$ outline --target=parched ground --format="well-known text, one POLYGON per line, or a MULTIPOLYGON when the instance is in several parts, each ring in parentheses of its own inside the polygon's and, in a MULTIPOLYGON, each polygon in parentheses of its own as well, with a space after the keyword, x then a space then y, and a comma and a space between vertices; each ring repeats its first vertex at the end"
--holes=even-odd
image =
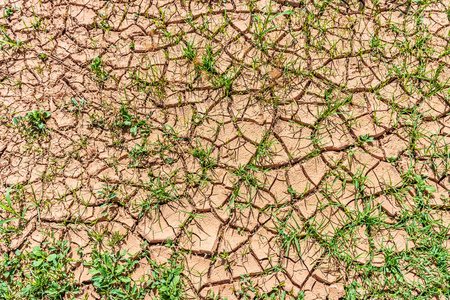
POLYGON ((0 40, 0 290, 1 299, 449 299, 450 146, 450 2, 422 0, 250 1, 88 1, 1 1, 0 40))

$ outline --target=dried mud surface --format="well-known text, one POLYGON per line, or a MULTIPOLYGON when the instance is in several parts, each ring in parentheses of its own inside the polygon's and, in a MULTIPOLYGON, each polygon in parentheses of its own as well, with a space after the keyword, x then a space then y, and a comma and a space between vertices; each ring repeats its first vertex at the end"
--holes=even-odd
MULTIPOLYGON (((383 272, 392 265, 391 257, 397 257, 396 269, 406 280, 398 284, 418 296, 428 284, 421 269, 406 258, 425 249, 429 240, 422 230, 439 235, 440 251, 449 247, 446 231, 450 221, 448 166, 449 119, 448 2, 442 1, 422 7, 411 1, 331 1, 258 1, 251 4, 241 2, 154 1, 108 2, 83 0, 79 1, 3 1, 0 8, 14 7, 14 14, 1 20, 4 33, 22 45, 3 44, 0 55, 0 199, 5 205, 8 192, 15 212, 0 210, 1 220, 14 219, 2 225, 0 248, 4 254, 13 255, 17 249, 25 252, 54 240, 70 241, 71 274, 80 289, 75 298, 106 299, 93 285, 88 263, 94 251, 114 253, 124 249, 139 262, 129 275, 136 282, 151 275, 151 260, 163 263, 175 255, 184 268, 185 296, 204 300, 214 294, 229 299, 262 299, 263 294, 279 299, 294 297, 301 291, 306 299, 363 299, 380 290, 395 293, 383 272), (17 117, 41 109, 52 114, 43 121, 46 131, 30 129, 31 123, 17 117), (370 277, 361 266, 372 266, 370 277), (429 221, 419 223, 418 214, 429 221)), ((428 268, 438 268, 432 261, 428 268)))

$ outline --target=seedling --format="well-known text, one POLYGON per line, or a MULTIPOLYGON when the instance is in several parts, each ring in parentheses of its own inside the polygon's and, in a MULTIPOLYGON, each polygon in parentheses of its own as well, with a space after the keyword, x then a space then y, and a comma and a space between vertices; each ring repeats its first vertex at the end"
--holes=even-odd
POLYGON ((265 40, 265 36, 270 32, 278 28, 278 26, 270 26, 270 23, 276 18, 282 15, 291 15, 295 12, 288 10, 290 11, 285 11, 272 16, 271 4, 267 7, 268 11, 263 12, 262 16, 258 14, 253 14, 252 17, 254 20, 253 25, 254 23, 254 29, 253 33, 252 33, 256 40, 257 45, 260 50, 267 54, 269 45, 265 40))
POLYGON ((136 136, 140 132, 143 136, 147 136, 150 132, 150 127, 145 120, 140 119, 140 117, 136 117, 131 115, 124 103, 122 103, 122 105, 120 109, 120 114, 116 121, 114 125, 119 128, 129 128, 133 136, 136 136))
POLYGON ((197 158, 202 166, 203 172, 205 172, 210 169, 214 168, 217 162, 217 159, 211 158, 212 151, 214 150, 213 146, 210 147, 206 149, 200 145, 198 145, 192 152, 193 157, 197 158))
POLYGON ((37 56, 44 62, 46 62, 48 59, 48 55, 44 53, 39 53, 37 56))
POLYGON ((107 202, 107 203, 111 202, 116 199, 117 195, 118 195, 116 191, 116 185, 102 185, 103 189, 103 190, 97 192, 100 198, 104 198, 107 202))
POLYGON ((86 106, 86 102, 84 98, 79 99, 81 100, 76 100, 76 98, 74 97, 72 97, 71 100, 72 107, 71 107, 70 111, 76 113, 74 114, 79 114, 85 107, 86 106))
POLYGON ((364 134, 366 135, 360 135, 358 139, 361 144, 373 142, 374 141, 374 137, 372 137, 368 134, 364 134))
POLYGON ((5 7, 4 13, 4 17, 6 20, 10 20, 10 18, 14 13, 14 9, 9 7, 5 7))
POLYGON ((96 26, 106 32, 110 31, 112 28, 109 24, 109 22, 106 15, 99 13, 100 21, 100 23, 96 26))
POLYGON ((32 26, 35 31, 37 31, 41 29, 42 21, 42 19, 41 18, 37 18, 34 12, 33 11, 33 16, 34 22, 31 23, 32 26))
POLYGON ((19 116, 13 118, 14 125, 18 126, 24 132, 28 135, 34 137, 38 135, 45 135, 47 131, 46 124, 46 120, 51 117, 51 112, 45 111, 41 108, 40 110, 29 111, 25 117, 19 116))
POLYGON ((194 41, 190 41, 192 42, 185 42, 186 46, 183 50, 184 52, 184 57, 188 59, 189 61, 193 62, 194 60, 197 56, 197 51, 194 46, 194 41))
POLYGON ((0 221, 0 225, 4 224, 17 219, 23 219, 27 209, 25 208, 21 214, 13 207, 12 203, 11 194, 10 195, 11 188, 8 188, 5 194, 5 197, 6 203, 0 202, 0 208, 16 217, 13 218, 1 220, 0 221))
POLYGON ((145 189, 149 192, 146 200, 141 204, 142 210, 141 216, 145 212, 153 209, 158 210, 160 206, 170 203, 179 199, 179 195, 175 186, 171 181, 170 183, 170 178, 164 178, 160 176, 152 178, 154 179, 145 185, 145 189))
POLYGON ((145 139, 144 138, 141 144, 135 144, 136 147, 131 148, 129 153, 129 157, 133 160, 130 164, 132 166, 139 166, 144 159, 150 155, 151 151, 149 147, 147 145, 147 140, 145 139))
POLYGON ((109 77, 108 71, 107 73, 104 67, 104 65, 100 57, 95 57, 91 63, 90 64, 92 70, 96 76, 94 79, 99 85, 103 85, 109 77))
POLYGON ((206 53, 202 58, 202 62, 201 69, 211 74, 217 75, 217 73, 214 68, 216 63, 215 56, 219 55, 217 54, 219 53, 214 53, 211 45, 207 45, 206 48, 206 53))

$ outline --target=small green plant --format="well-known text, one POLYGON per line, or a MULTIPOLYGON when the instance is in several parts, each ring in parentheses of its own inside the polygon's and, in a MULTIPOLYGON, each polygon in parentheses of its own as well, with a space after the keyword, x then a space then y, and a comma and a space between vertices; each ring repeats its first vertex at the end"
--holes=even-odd
POLYGON ((99 13, 99 17, 101 18, 99 24, 97 24, 97 27, 101 29, 106 32, 111 30, 112 28, 109 24, 109 22, 106 15, 99 13))
POLYGON ((233 70, 233 72, 228 71, 228 72, 221 74, 220 75, 211 77, 211 83, 217 88, 222 88, 224 93, 225 97, 229 97, 232 93, 232 88, 235 78, 239 73, 240 69, 236 70, 233 70))
POLYGON ((232 171, 232 174, 238 178, 241 182, 246 184, 249 187, 262 188, 264 185, 260 183, 256 175, 256 172, 260 171, 260 169, 254 166, 248 165, 244 166, 240 166, 236 169, 232 171))
POLYGON ((240 299, 250 299, 252 298, 252 294, 254 295, 257 291, 257 286, 251 279, 248 275, 241 275, 240 278, 240 283, 241 289, 237 291, 237 295, 238 294, 240 299))
POLYGON ((44 53, 40 53, 36 56, 44 62, 46 62, 48 59, 48 55, 44 53))
POLYGON ((31 22, 31 24, 34 30, 37 31, 41 29, 42 24, 42 20, 41 18, 37 18, 35 14, 33 12, 33 16, 34 22, 31 22))
POLYGON ((129 166, 139 166, 145 158, 149 156, 151 152, 148 146, 147 145, 147 140, 144 138, 141 144, 135 144, 136 147, 131 148, 129 153, 129 157, 133 160, 132 161, 129 166))
POLYGON ((79 99, 81 100, 76 100, 76 98, 74 97, 72 97, 71 100, 72 107, 71 107, 70 111, 75 113, 76 114, 80 113, 85 107, 86 106, 86 102, 84 98, 79 99))
POLYGON ((17 201, 19 199, 13 199, 13 201, 12 202, 11 193, 11 188, 8 188, 5 194, 5 197, 6 203, 0 202, 0 208, 16 217, 13 218, 1 220, 0 221, 0 225, 4 224, 17 219, 24 219, 23 215, 24 216, 27 210, 26 206, 22 213, 20 213, 14 208, 13 203, 17 201))
POLYGON ((19 127, 28 135, 32 136, 36 136, 41 134, 45 135, 47 130, 46 125, 46 120, 51 117, 51 112, 45 111, 41 108, 40 110, 29 111, 25 117, 19 116, 13 118, 14 125, 19 127))
POLYGON ((215 147, 211 146, 208 148, 203 147, 199 144, 192 152, 192 156, 198 159, 199 162, 202 167, 203 172, 205 172, 210 169, 214 168, 217 163, 217 159, 211 157, 214 148, 215 147))
POLYGON ((120 114, 118 120, 116 124, 117 127, 128 127, 132 125, 133 117, 128 111, 124 103, 121 107, 120 110, 120 114))
POLYGON ((374 137, 372 137, 368 134, 364 134, 366 135, 360 135, 358 138, 358 139, 360 143, 360 144, 369 143, 374 141, 374 137))
POLYGON ((113 185, 102 185, 103 189, 97 192, 97 193, 101 199, 102 198, 106 200, 106 203, 109 203, 116 199, 118 194, 116 190, 117 188, 115 184, 111 184, 113 185))
POLYGON ((6 20, 10 20, 10 18, 14 13, 14 9, 9 7, 5 7, 4 13, 4 17, 6 20))
POLYGON ((160 176, 157 177, 153 176, 150 182, 144 185, 144 189, 148 191, 147 198, 141 205, 142 209, 141 216, 148 210, 158 210, 160 206, 175 201, 179 200, 179 195, 177 189, 174 184, 170 180, 170 178, 164 178, 160 176))
POLYGON ((278 26, 270 26, 270 25, 274 19, 282 15, 291 15, 295 13, 289 10, 284 12, 273 15, 271 5, 269 5, 266 11, 262 14, 253 14, 252 17, 254 19, 253 26, 254 24, 254 29, 252 33, 255 38, 255 41, 258 48, 265 53, 268 53, 268 46, 272 46, 265 40, 265 36, 270 32, 278 28, 278 26))
POLYGON ((182 264, 178 260, 174 259, 169 259, 167 264, 165 263, 159 265, 152 261, 151 260, 151 265, 153 270, 151 279, 149 283, 152 289, 156 289, 158 294, 158 298, 162 300, 181 300, 186 298, 185 293, 185 284, 182 277, 182 273, 184 268, 182 264))
POLYGON ((171 139, 177 141, 181 141, 182 139, 183 138, 179 137, 179 132, 174 129, 171 125, 167 124, 163 124, 162 129, 163 131, 163 135, 170 138, 171 139))
POLYGON ((116 232, 113 232, 109 240, 108 241, 108 246, 113 247, 114 247, 120 243, 126 238, 126 234, 121 234, 120 232, 114 231, 116 232))
POLYGON ((184 52, 184 57, 188 59, 189 61, 193 62, 194 60, 197 56, 197 51, 195 47, 194 46, 194 41, 190 41, 192 42, 185 42, 186 46, 183 50, 184 52))
POLYGON ((120 113, 117 119, 114 123, 115 126, 119 128, 129 128, 132 135, 135 136, 140 133, 145 137, 151 132, 150 127, 147 123, 145 119, 142 119, 138 116, 132 116, 123 102, 120 109, 120 113))
POLYGON ((215 56, 219 55, 217 54, 219 53, 214 53, 211 45, 207 45, 206 48, 206 55, 202 57, 202 62, 201 69, 211 74, 217 75, 217 73, 215 69, 214 68, 216 63, 215 56))
POLYGON ((95 57, 91 63, 90 64, 91 68, 95 75, 94 81, 95 80, 99 85, 103 85, 106 82, 109 77, 108 71, 107 73, 104 67, 104 65, 100 57, 95 57))

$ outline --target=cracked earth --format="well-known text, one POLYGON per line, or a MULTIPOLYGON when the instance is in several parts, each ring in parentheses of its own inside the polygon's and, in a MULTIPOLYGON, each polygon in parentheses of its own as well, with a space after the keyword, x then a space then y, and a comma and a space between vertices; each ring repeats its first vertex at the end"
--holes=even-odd
POLYGON ((447 230, 450 223, 449 203, 448 148, 450 130, 449 81, 449 3, 445 1, 291 1, 129 1, 3 1, 0 6, 3 11, 0 80, 0 216, 2 223, 0 251, 9 258, 19 251, 27 253, 37 246, 44 250, 57 240, 69 242, 67 276, 78 289, 60 299, 116 299, 97 286, 89 265, 97 253, 113 253, 126 250, 125 257, 137 263, 124 275, 143 290, 144 299, 158 298, 158 291, 147 286, 155 265, 175 260, 183 269, 183 298, 198 299, 395 299, 398 289, 417 299, 445 299, 445 288, 435 288, 428 298, 419 298, 440 277, 446 286, 447 271, 431 258, 426 268, 411 258, 426 253, 430 243, 443 253, 449 249, 447 230), (50 112, 33 121, 29 112, 50 112))

